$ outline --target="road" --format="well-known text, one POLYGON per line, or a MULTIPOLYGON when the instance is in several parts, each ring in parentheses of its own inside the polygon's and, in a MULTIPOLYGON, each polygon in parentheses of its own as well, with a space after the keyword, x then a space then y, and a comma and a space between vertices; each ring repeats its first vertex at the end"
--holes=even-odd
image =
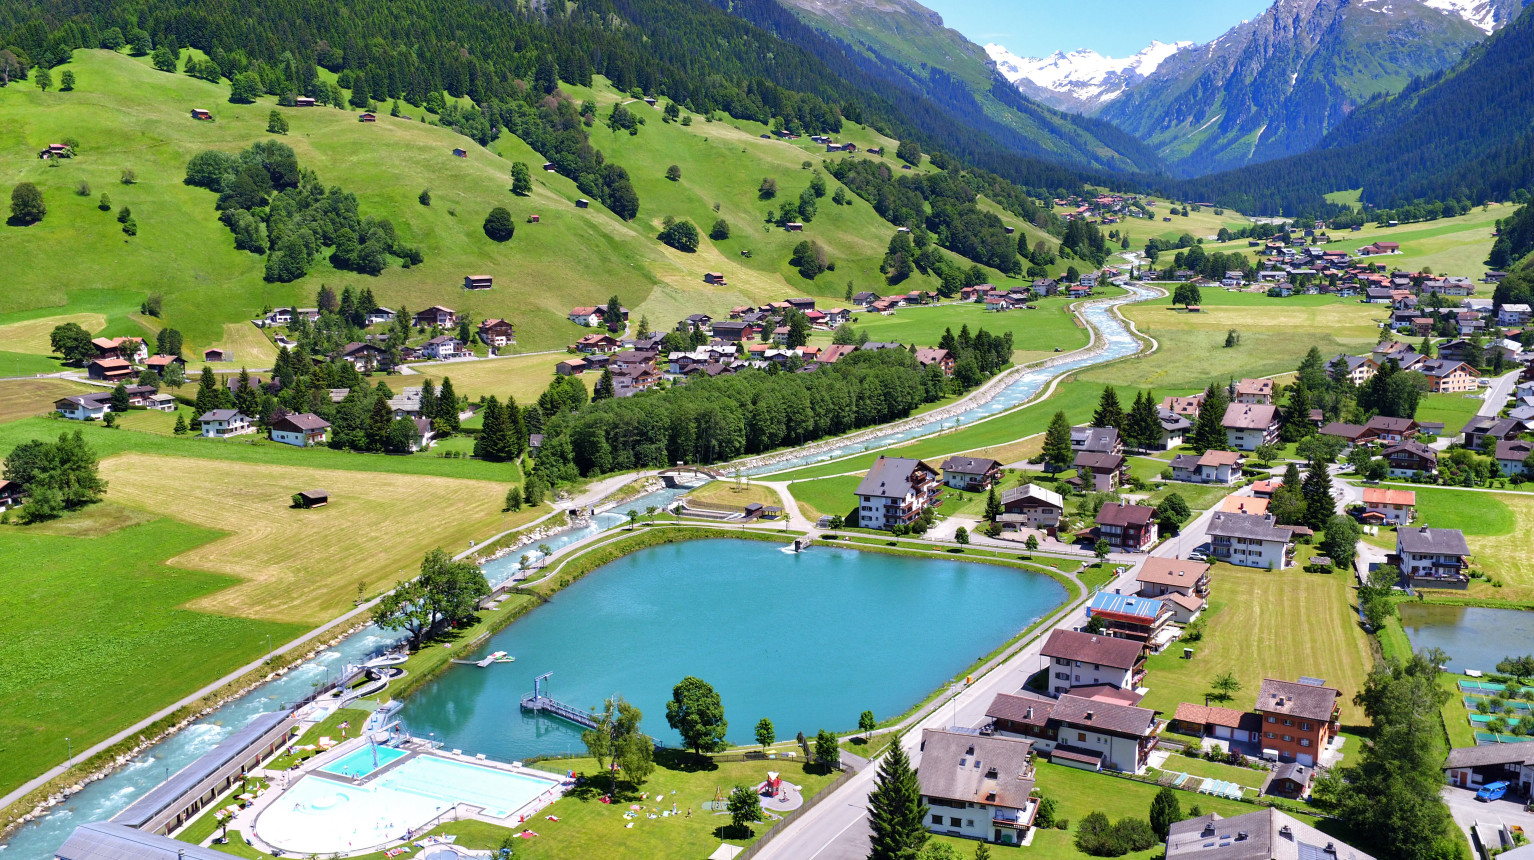
MULTIPOLYGON (((1514 392, 1522 369, 1520 369, 1511 371, 1499 377, 1495 377, 1491 385, 1486 388, 1482 405, 1477 409, 1477 416, 1497 416, 1514 392)), ((1456 432, 1455 428, 1445 428, 1446 435, 1456 432)))
MULTIPOLYGON (((860 772, 823 801, 795 819, 755 856, 764 860, 862 860, 867 856, 869 831, 866 812, 868 796, 874 786, 878 768, 874 765, 860 772)), ((1054 613, 1029 642, 1011 657, 926 715, 908 722, 902 744, 915 766, 920 764, 919 746, 923 729, 956 726, 972 727, 985 721, 985 712, 997 693, 1017 693, 1031 675, 1043 666, 1040 650, 1049 633, 1056 629, 1071 629, 1086 622, 1082 607, 1088 596, 1083 596, 1054 613)), ((1182 550, 1191 549, 1204 541, 1212 511, 1207 511, 1185 525, 1184 536, 1164 542, 1149 554, 1155 557, 1174 557, 1182 550)), ((1134 563, 1104 588, 1134 590, 1139 563, 1134 563)), ((1250 488, 1243 488, 1238 494, 1250 494, 1250 488)))
POLYGON ((1522 802, 1509 798, 1484 803, 1476 800, 1474 790, 1445 786, 1441 792, 1441 796, 1449 808, 1454 820, 1474 845, 1474 841, 1470 834, 1471 828, 1478 822, 1487 825, 1508 827, 1521 826, 1526 833, 1534 833, 1534 814, 1524 810, 1522 802))

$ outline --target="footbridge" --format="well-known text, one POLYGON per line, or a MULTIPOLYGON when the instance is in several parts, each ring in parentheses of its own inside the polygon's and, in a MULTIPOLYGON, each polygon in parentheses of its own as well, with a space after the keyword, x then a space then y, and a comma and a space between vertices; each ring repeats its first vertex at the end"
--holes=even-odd
POLYGON ((520 704, 522 710, 537 713, 548 713, 586 728, 596 728, 596 721, 591 714, 580 709, 552 698, 545 693, 547 680, 553 673, 546 673, 535 678, 533 692, 522 697, 520 704))
POLYGON ((718 480, 727 477, 722 471, 702 466, 679 464, 675 466, 661 471, 658 474, 667 487, 696 486, 712 480, 718 480))

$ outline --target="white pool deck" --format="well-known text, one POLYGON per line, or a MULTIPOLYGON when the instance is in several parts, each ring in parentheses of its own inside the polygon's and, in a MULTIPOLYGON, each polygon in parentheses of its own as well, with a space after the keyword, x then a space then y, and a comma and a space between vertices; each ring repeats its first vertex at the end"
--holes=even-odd
POLYGON ((357 780, 321 772, 324 767, 368 745, 366 736, 350 740, 306 761, 296 770, 260 771, 273 786, 235 815, 228 826, 262 852, 304 856, 355 856, 410 844, 444 821, 472 819, 510 828, 530 819, 564 794, 569 785, 564 775, 433 748, 422 740, 405 746, 411 753, 357 780), (452 773, 449 767, 483 768, 489 781, 498 785, 500 792, 464 786, 461 795, 441 780, 429 788, 408 788, 410 769, 390 781, 389 775, 424 757, 438 760, 417 765, 414 770, 452 773), (523 788, 505 777, 518 777, 529 782, 523 788), (504 799, 506 806, 498 808, 493 804, 504 799))

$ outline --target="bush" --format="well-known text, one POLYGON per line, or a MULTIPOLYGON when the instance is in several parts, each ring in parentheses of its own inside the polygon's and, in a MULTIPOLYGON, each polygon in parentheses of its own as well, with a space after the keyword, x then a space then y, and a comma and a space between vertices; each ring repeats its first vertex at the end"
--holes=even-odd
POLYGON ((699 244, 699 235, 696 226, 686 219, 671 221, 668 217, 668 222, 658 237, 661 242, 678 250, 688 253, 696 252, 699 244))
POLYGON ((510 240, 514 234, 515 227, 509 212, 505 207, 495 207, 490 212, 485 220, 483 227, 485 234, 494 241, 503 242, 510 240))
POLYGON ((730 227, 727 221, 721 218, 716 221, 711 228, 709 235, 710 239, 718 241, 730 238, 730 227))
POLYGON ((21 182, 16 185, 11 195, 11 218, 13 223, 25 225, 35 223, 43 219, 47 211, 42 192, 32 182, 21 182))

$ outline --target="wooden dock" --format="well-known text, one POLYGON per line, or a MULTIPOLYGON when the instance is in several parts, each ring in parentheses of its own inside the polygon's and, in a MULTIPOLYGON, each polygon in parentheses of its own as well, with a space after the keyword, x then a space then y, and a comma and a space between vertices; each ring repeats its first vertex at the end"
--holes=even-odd
POLYGON ((596 722, 592 715, 572 706, 546 696, 535 693, 530 693, 521 698, 521 710, 539 713, 548 713, 586 728, 596 728, 596 722))

